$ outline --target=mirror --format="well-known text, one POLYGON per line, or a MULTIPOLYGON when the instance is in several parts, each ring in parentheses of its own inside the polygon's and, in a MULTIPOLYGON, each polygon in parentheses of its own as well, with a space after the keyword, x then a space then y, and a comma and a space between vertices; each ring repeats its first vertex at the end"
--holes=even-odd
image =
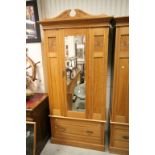
POLYGON ((78 35, 76 36, 67 36, 63 39, 65 39, 65 61, 67 86, 67 98, 68 110, 75 111, 85 111, 86 92, 85 69, 85 36, 78 35))

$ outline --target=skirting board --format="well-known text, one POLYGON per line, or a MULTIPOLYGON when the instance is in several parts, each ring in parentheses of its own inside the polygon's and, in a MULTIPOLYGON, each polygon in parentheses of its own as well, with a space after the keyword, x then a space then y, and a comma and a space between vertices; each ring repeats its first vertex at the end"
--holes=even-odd
POLYGON ((76 141, 67 140, 54 138, 52 136, 51 141, 51 143, 60 144, 73 146, 78 147, 84 148, 93 149, 101 151, 104 151, 105 149, 104 145, 95 144, 87 143, 76 141))

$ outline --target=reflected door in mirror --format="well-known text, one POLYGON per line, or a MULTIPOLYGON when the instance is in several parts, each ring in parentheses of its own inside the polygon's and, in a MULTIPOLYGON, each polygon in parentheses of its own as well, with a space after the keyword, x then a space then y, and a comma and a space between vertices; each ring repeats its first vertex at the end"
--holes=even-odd
POLYGON ((85 69, 85 36, 77 35, 75 36, 65 36, 64 41, 65 39, 65 62, 66 74, 67 94, 67 98, 68 110, 73 111, 85 111, 86 97, 86 92, 85 69))

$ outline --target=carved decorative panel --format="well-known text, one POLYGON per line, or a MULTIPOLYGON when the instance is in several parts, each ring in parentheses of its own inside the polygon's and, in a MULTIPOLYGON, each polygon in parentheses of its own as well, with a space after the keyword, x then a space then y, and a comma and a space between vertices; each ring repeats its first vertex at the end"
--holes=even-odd
POLYGON ((128 51, 129 49, 129 35, 121 35, 120 42, 120 50, 123 51, 128 51))
POLYGON ((48 44, 49 52, 56 52, 56 38, 54 37, 49 37, 48 40, 48 44))
POLYGON ((103 45, 104 41, 103 43, 104 39, 104 36, 102 35, 95 35, 94 38, 94 50, 98 52, 98 51, 102 51, 103 49, 103 45))
MULTIPOLYGON (((71 19, 78 18, 84 18, 97 17, 94 15, 95 16, 90 15, 87 13, 81 10, 77 9, 71 9, 73 10, 70 9, 68 10, 67 10, 63 12, 58 16, 55 18, 56 20, 59 19, 60 20, 61 19, 65 19, 63 18, 68 19, 73 18, 71 19)), ((107 17, 107 15, 106 14, 102 14, 102 16, 107 17)))

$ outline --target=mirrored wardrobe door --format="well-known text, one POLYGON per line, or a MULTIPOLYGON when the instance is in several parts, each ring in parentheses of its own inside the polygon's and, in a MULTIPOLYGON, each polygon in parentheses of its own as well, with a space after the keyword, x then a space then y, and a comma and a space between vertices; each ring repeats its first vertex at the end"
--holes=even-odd
POLYGON ((74 29, 68 30, 64 30, 64 39, 64 64, 65 82, 64 82, 66 86, 66 97, 67 115, 70 116, 81 117, 85 117, 86 105, 86 83, 87 85, 86 75, 86 35, 85 31, 82 31, 78 29, 74 29))

